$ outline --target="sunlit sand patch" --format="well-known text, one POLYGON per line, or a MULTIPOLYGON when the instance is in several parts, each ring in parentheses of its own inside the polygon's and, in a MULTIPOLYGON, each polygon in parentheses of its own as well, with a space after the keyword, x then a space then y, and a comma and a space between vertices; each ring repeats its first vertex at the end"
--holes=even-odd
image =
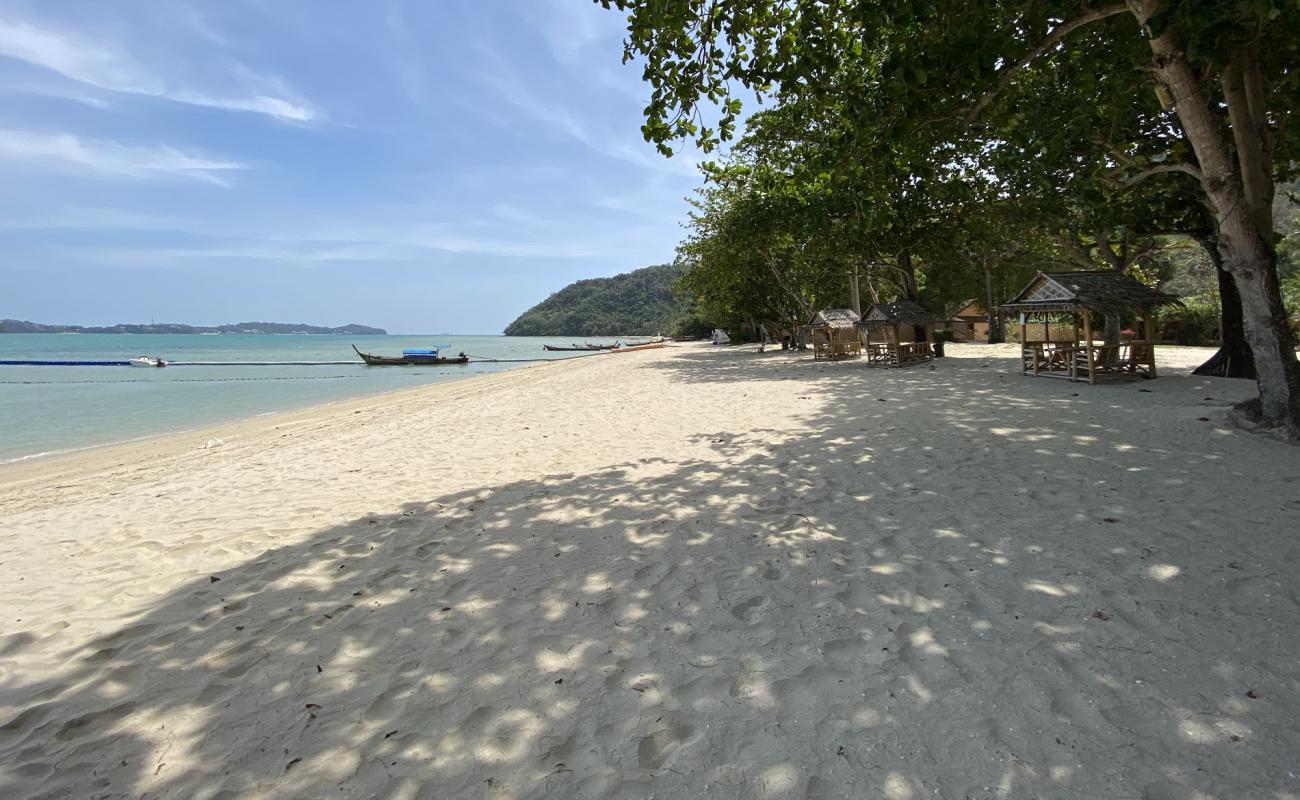
POLYGON ((439 693, 444 693, 450 691, 460 683, 459 678, 453 674, 440 672, 432 672, 422 677, 420 682, 422 686, 432 692, 439 693))
POLYGON ((497 672, 486 672, 477 676, 473 682, 476 687, 482 689, 495 689, 507 684, 510 679, 507 675, 497 672))
POLYGON ((439 555, 437 562, 441 570, 454 574, 461 574, 468 571, 475 565, 473 559, 439 555))
POLYGON ((900 606, 905 607, 917 613, 925 614, 935 610, 945 608, 944 600, 932 600, 922 595, 906 591, 892 594, 876 594, 877 599, 883 604, 891 606, 900 606))
POLYGON ((1071 625, 1065 626, 1060 626, 1040 621, 1033 626, 1035 631, 1046 636, 1057 636, 1073 634, 1085 630, 1080 626, 1071 625))
POLYGON ((1178 576, 1181 572, 1181 568, 1171 564, 1152 564, 1147 567, 1147 572, 1149 576, 1158 581, 1163 582, 1167 582, 1178 576))
POLYGON ((590 574, 585 578, 581 591, 590 594, 596 594, 611 590, 613 586, 607 574, 603 571, 590 574))
POLYGON ((900 773, 896 772, 892 772, 887 775, 883 784, 885 795, 889 800, 912 800, 915 795, 906 778, 900 773))
POLYGON ((1023 586, 1026 590, 1038 592, 1055 597, 1064 597, 1079 594, 1080 590, 1078 586, 1068 583, 1061 584, 1059 585, 1039 580, 1032 580, 1024 583, 1023 586))

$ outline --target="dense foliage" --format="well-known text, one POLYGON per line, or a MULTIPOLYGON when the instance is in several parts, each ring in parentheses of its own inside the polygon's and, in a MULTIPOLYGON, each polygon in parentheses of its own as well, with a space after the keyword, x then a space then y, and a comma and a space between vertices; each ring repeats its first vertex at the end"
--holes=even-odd
POLYGON ((689 316, 689 300, 674 295, 673 283, 680 277, 681 269, 673 264, 647 267, 611 277, 582 280, 567 286, 522 314, 505 329, 504 334, 514 336, 576 336, 679 335, 689 316))
MULTIPOLYGON (((627 16, 624 60, 638 62, 650 91, 643 134, 668 154, 675 139, 693 139, 707 151, 735 138, 736 144, 709 172, 681 256, 702 308, 730 319, 785 323, 840 294, 848 281, 865 282, 868 292, 938 303, 983 295, 1037 267, 1115 270, 1158 284, 1194 262, 1169 250, 1170 243, 1201 247, 1219 293, 1223 346, 1216 358, 1226 371, 1248 363, 1261 393, 1249 415, 1300 435, 1300 370, 1283 296, 1289 294, 1286 229, 1273 215, 1275 188, 1300 170, 1300 116, 1297 112, 1300 6, 1293 0, 1205 3, 1182 0, 1025 0, 752 0, 743 4, 705 0, 595 0, 627 16), (768 98, 769 109, 743 120, 741 102, 755 96, 768 98)), ((1106 320, 1106 337, 1119 334, 1118 320, 1106 320)))

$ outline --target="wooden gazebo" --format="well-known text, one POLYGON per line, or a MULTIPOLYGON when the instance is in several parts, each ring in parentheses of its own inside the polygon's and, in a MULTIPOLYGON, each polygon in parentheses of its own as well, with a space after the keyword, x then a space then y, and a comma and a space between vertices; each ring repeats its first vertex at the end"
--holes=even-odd
POLYGON ((1140 375, 1156 378, 1154 347, 1156 337, 1152 315, 1159 306, 1179 304, 1177 297, 1150 288, 1131 277, 1116 272, 1093 271, 1083 272, 1040 273, 1011 301, 999 307, 1001 314, 1018 316, 1023 373, 1097 382, 1104 375, 1140 375), (1107 344, 1095 340, 1098 329, 1093 316, 1113 315, 1131 323, 1133 330, 1122 336, 1119 343, 1107 344))
POLYGON ((933 346, 935 318, 913 301, 896 301, 874 304, 865 317, 857 325, 870 362, 900 367, 934 360, 933 346))
POLYGON ((825 309, 817 312, 805 327, 813 347, 815 359, 829 359, 833 360, 859 356, 861 352, 861 345, 855 325, 859 320, 859 315, 850 309, 825 309))

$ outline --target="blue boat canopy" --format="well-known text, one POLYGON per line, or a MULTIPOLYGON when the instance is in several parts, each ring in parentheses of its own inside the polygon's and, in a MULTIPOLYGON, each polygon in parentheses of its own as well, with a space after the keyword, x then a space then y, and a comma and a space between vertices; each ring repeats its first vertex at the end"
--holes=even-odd
POLYGON ((439 350, 435 348, 416 348, 414 349, 405 349, 402 351, 403 355, 425 355, 434 356, 438 355, 439 350))

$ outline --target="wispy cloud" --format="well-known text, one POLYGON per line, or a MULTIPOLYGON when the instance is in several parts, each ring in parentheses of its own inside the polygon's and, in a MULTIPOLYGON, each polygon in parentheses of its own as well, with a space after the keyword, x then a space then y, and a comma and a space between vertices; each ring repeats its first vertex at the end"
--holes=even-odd
POLYGON ((161 77, 161 70, 137 63, 129 54, 72 32, 37 26, 28 22, 0 19, 0 55, 52 71, 69 79, 104 91, 152 97, 195 106, 261 114, 288 122, 307 123, 319 120, 323 115, 308 102, 297 96, 279 78, 259 75, 236 61, 229 77, 239 85, 238 91, 217 91, 175 84, 161 77))
POLYGON ((229 173, 251 168, 247 163, 184 152, 170 146, 146 146, 130 145, 108 140, 86 139, 66 132, 50 133, 36 133, 0 129, 0 158, 22 162, 41 161, 52 162, 81 171, 106 176, 116 176, 137 179, 184 179, 201 181, 224 187, 230 186, 229 173))
POLYGON ((561 63, 574 63, 586 48, 603 41, 612 43, 620 41, 623 31, 622 17, 618 14, 608 12, 592 4, 576 4, 569 0, 550 0, 541 3, 532 4, 528 7, 539 17, 538 26, 554 58, 561 63))
POLYGON ((543 99, 526 85, 512 65, 497 53, 487 48, 480 48, 485 65, 478 77, 496 91, 504 101, 535 120, 563 133, 593 151, 610 158, 642 167, 696 178, 700 174, 694 160, 684 154, 669 159, 661 156, 648 144, 628 137, 599 133, 573 113, 552 100, 543 99))

